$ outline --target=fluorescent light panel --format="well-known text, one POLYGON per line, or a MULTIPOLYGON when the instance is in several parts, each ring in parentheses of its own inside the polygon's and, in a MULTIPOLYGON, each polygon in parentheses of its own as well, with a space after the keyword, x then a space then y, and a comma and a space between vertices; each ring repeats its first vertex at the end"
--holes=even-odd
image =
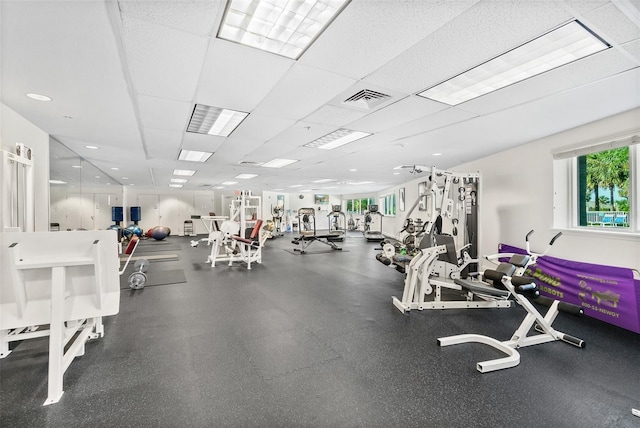
POLYGON ((176 188, 181 188, 184 186, 181 184, 169 184, 169 187, 176 188))
POLYGON ((293 1, 253 0, 229 0, 217 37, 297 60, 351 0, 293 1))
POLYGON ((313 181, 313 183, 327 183, 333 181, 335 181, 335 179, 321 179, 313 181))
POLYGON ((66 184, 68 183, 62 180, 58 180, 54 179, 53 180, 49 180, 49 183, 52 184, 66 184))
POLYGON ((371 133, 368 133, 341 128, 316 140, 304 145, 306 147, 330 150, 355 141, 371 135, 371 133))
POLYGON ((186 150, 182 149, 184 150, 180 150, 178 160, 190 161, 199 162, 205 162, 212 156, 213 152, 194 151, 190 150, 186 150))
POLYGON ((455 105, 497 90, 609 48, 609 45, 577 21, 572 21, 508 52, 418 94, 424 97, 450 105, 455 105))
POLYGON ((196 104, 187 128, 187 132, 206 134, 226 137, 230 135, 245 118, 247 117, 248 113, 200 104, 196 104))
POLYGON ((227 181, 220 183, 223 185, 234 185, 239 183, 235 181, 234 181, 227 181))
POLYGON ((240 174, 235 177, 237 179, 249 179, 254 178, 258 176, 257 174, 248 174, 244 173, 246 174, 240 174))
POLYGON ((183 184, 188 182, 188 180, 187 179, 171 178, 171 183, 181 183, 183 184))
POLYGON ((263 164, 259 166, 265 167, 272 168, 281 168, 288 165, 289 165, 299 161, 297 160, 296 160, 276 158, 263 164))
POLYGON ((194 170, 188 170, 174 169, 172 175, 183 176, 192 176, 197 172, 194 170))

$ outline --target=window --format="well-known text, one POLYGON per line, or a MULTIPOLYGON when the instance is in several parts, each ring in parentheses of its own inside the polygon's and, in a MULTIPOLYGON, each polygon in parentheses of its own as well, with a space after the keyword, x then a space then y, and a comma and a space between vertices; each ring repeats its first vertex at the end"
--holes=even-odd
POLYGON ((629 146, 597 152, 577 157, 578 206, 578 226, 624 227, 629 228, 629 146))
POLYGON ((387 195, 380 198, 379 204, 382 208, 381 213, 386 216, 395 216, 396 212, 396 198, 395 193, 387 195))
POLYGON ((637 218, 640 207, 638 199, 640 183, 637 176, 640 169, 640 157, 637 143, 640 139, 636 135, 605 142, 598 142, 586 147, 554 154, 554 185, 556 192, 554 220, 556 227, 574 227, 595 230, 615 230, 621 232, 638 232, 640 228, 637 218))
POLYGON ((350 199, 346 200, 346 214, 349 215, 353 214, 358 215, 364 214, 364 212, 368 210, 369 205, 375 204, 374 198, 361 198, 359 199, 350 199))

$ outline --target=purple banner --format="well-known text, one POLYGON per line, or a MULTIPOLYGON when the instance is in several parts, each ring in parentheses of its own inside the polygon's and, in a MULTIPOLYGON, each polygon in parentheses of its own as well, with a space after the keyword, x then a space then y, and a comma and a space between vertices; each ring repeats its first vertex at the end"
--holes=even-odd
MULTIPOLYGON (((535 278, 542 295, 581 306, 586 315, 640 334, 640 280, 634 278, 634 272, 630 269, 585 263, 545 256, 539 258, 537 264, 528 268, 526 275, 535 278)), ((499 252, 526 254, 526 250, 505 244, 499 244, 499 252)))

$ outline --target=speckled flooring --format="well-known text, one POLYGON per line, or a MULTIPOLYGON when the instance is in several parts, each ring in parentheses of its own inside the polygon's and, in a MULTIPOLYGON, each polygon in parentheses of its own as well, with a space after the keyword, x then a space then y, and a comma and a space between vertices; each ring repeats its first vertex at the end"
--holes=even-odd
POLYGON ((40 339, 24 342, 0 363, 0 427, 387 427, 395 425, 427 427, 639 427, 640 419, 631 414, 632 407, 640 408, 640 335, 590 319, 560 316, 553 326, 587 341, 585 350, 557 342, 522 349, 519 367, 481 375, 476 369, 476 362, 500 356, 497 351, 477 343, 439 348, 435 338, 462 333, 477 333, 508 340, 524 315, 522 308, 411 312, 407 317, 392 306, 391 295, 402 295, 402 275, 374 260, 376 244, 357 237, 340 244, 349 252, 296 255, 286 252, 294 247, 287 236, 269 241, 263 252, 264 263, 249 271, 240 266, 206 266, 207 247, 190 248, 188 238, 168 237, 179 260, 152 263, 151 269, 184 270, 187 283, 152 286, 136 292, 122 290, 120 314, 105 319, 106 337, 87 343, 86 354, 72 363, 64 378, 64 394, 58 404, 42 407, 47 394, 47 340, 40 339))

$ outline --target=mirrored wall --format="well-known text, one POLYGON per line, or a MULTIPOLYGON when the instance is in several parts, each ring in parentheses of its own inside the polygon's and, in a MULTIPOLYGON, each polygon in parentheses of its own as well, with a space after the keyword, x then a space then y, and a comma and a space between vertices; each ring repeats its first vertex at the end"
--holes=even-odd
POLYGON ((122 206, 123 196, 122 184, 84 159, 56 140, 51 137, 50 142, 50 230, 94 230, 105 229, 112 224, 111 213, 113 206, 122 206))

